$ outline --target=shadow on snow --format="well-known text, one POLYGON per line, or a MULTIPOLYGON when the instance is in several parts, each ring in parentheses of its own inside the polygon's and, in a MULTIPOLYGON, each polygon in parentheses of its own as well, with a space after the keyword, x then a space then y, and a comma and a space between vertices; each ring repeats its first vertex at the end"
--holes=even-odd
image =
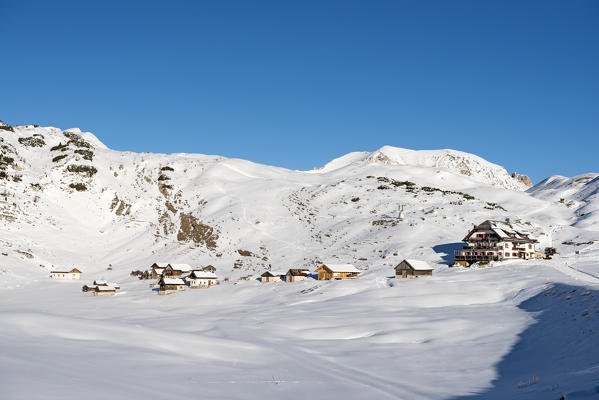
POLYGON ((481 393, 453 398, 454 400, 497 399, 537 399, 550 400, 599 399, 599 291, 569 285, 557 284, 518 305, 523 310, 536 314, 536 321, 520 334, 518 340, 512 349, 497 365, 497 378, 493 382, 493 387, 481 393))
POLYGON ((454 262, 454 251, 461 250, 465 244, 464 242, 458 242, 456 243, 449 243, 445 244, 437 245, 432 248, 437 254, 442 254, 442 259, 445 264, 452 265, 454 262))

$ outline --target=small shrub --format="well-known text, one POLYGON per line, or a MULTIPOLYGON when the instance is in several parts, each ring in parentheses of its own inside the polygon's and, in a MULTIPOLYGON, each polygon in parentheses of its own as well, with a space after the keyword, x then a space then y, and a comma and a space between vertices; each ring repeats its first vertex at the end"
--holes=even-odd
POLYGON ((70 165, 67 167, 67 171, 77 173, 83 173, 90 177, 97 173, 97 169, 96 168, 92 166, 82 165, 70 165))
POLYGON ((54 146, 49 150, 53 151, 62 151, 68 148, 68 144, 64 144, 60 143, 58 145, 54 146))
POLYGON ((86 185, 82 183, 72 183, 68 185, 70 186, 69 187, 76 190, 77 191, 86 191, 87 189, 86 185))
POLYGON ((163 167, 159 170, 164 171, 174 171, 174 169, 173 168, 169 166, 164 166, 166 167, 163 167))
POLYGON ((83 159, 91 161, 93 160, 93 156, 94 154, 91 150, 83 149, 76 149, 74 152, 74 153, 82 155, 83 159))
POLYGON ((5 166, 12 165, 14 162, 14 158, 1 155, 0 156, 0 169, 4 169, 7 167, 5 166))
POLYGON ((68 144, 72 144, 77 147, 84 148, 92 148, 91 144, 90 144, 77 134, 69 132, 63 132, 63 135, 69 139, 70 140, 67 142, 67 146, 68 144))
POLYGON ((23 138, 19 138, 18 141, 23 145, 29 147, 42 147, 46 144, 44 140, 40 138, 34 137, 27 137, 23 138))
POLYGON ((52 159, 52 162, 57 162, 61 160, 62 159, 66 158, 69 155, 65 154, 64 154, 57 156, 52 159))

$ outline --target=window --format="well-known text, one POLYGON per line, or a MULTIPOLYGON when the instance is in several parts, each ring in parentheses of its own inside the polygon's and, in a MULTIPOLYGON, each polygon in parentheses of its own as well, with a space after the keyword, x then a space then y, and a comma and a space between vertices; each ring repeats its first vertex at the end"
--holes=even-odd
POLYGON ((528 246, 529 249, 532 249, 532 245, 530 243, 528 246))
POLYGON ((512 256, 517 257, 517 253, 512 253, 512 256))
POLYGON ((505 248, 509 248, 509 243, 506 243, 505 246, 505 248))

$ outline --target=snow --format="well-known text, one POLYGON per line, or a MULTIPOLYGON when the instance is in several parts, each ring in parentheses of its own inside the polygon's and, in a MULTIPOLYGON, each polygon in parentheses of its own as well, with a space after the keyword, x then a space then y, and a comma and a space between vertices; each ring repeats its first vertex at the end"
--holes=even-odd
POLYGON ((425 261, 412 259, 406 259, 405 261, 415 270, 433 270, 433 268, 427 263, 425 261))
POLYGON ((333 272, 347 272, 345 273, 354 272, 361 272, 356 267, 350 264, 335 264, 323 263, 333 272))
POLYGON ((551 179, 523 192, 503 168, 472 155, 446 150, 417 152, 385 147, 378 153, 352 153, 314 171, 295 171, 217 156, 185 154, 142 154, 113 151, 81 133, 92 147, 93 160, 85 160, 72 144, 68 150, 50 150, 67 139, 59 128, 15 128, 15 132, 0 130, 3 146, 15 147, 14 162, 5 172, 20 179, 0 180, 0 319, 0 397, 10 399, 146 398, 321 399, 453 399, 472 396, 483 398, 596 398, 596 384, 599 380, 599 322, 599 202, 595 189, 597 174, 551 179), (556 247, 560 254, 551 260, 515 260, 488 267, 450 268, 453 253, 472 226, 487 220, 506 220, 519 221, 544 246, 556 247), (216 267, 222 282, 204 290, 187 290, 160 297, 148 286, 156 281, 130 277, 131 270, 145 270, 157 260, 216 267), (242 276, 259 276, 264 270, 286 270, 290 267, 313 270, 323 263, 352 264, 362 273, 355 280, 319 281, 309 278, 300 282, 263 285, 257 280, 237 281, 242 276), (47 272, 79 267, 87 281, 119 282, 121 289, 113 296, 92 296, 81 292, 81 281, 51 280, 47 272), (433 276, 407 280, 394 279, 394 267, 404 259, 422 261, 434 267, 433 276), (67 171, 68 164, 94 166, 98 172, 91 177, 67 171), (46 145, 27 148, 18 139, 42 134, 46 145), (88 189, 79 193, 68 185, 83 182, 88 189), (404 205, 404 221, 396 219, 399 204, 404 205), (60 153, 68 157, 52 161, 60 153))

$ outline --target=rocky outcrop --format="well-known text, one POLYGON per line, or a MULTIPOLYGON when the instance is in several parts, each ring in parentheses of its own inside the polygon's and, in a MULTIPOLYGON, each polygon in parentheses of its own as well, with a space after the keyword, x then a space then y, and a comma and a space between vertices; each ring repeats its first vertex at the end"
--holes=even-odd
POLYGON ((513 173, 512 174, 512 178, 513 178, 521 182, 529 188, 533 186, 533 184, 530 178, 526 175, 519 174, 515 172, 513 173))

